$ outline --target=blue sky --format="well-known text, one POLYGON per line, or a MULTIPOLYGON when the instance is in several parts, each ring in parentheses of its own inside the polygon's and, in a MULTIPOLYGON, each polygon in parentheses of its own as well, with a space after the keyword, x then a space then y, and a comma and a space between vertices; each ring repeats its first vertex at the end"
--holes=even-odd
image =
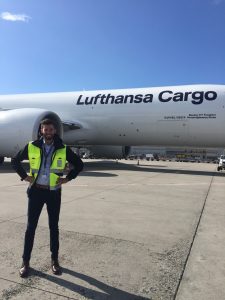
POLYGON ((0 94, 65 91, 143 87, 205 83, 225 84, 225 0, 47 0, 0 0, 0 94))

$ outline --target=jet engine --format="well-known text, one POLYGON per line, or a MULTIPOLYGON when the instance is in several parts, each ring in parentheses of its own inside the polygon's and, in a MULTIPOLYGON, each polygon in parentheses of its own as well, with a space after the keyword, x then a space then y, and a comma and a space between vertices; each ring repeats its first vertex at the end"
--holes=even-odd
POLYGON ((125 158, 129 155, 131 148, 130 146, 114 146, 97 145, 89 147, 88 148, 95 158, 99 158, 116 159, 120 159, 125 158))
POLYGON ((57 133, 61 138, 63 133, 63 128, 62 123, 59 117, 56 113, 42 109, 30 108, 24 108, 20 109, 16 109, 3 111, 0 111, 0 142, 1 148, 0 157, 13 157, 20 149, 24 147, 27 142, 38 138, 40 126, 41 121, 46 118, 53 120, 56 126, 57 133))

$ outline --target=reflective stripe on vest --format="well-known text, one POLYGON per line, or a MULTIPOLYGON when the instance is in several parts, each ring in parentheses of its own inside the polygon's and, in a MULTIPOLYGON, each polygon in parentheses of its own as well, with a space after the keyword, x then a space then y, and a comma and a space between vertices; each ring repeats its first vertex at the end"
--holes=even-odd
MULTIPOLYGON (((65 168, 66 162, 66 146, 64 146, 64 147, 55 151, 54 151, 50 168, 50 190, 54 190, 57 189, 57 184, 56 184, 59 177, 63 175, 63 172, 65 168)), ((32 176, 36 179, 40 169, 41 165, 41 149, 30 142, 28 145, 28 155, 30 166, 30 176, 32 176)))

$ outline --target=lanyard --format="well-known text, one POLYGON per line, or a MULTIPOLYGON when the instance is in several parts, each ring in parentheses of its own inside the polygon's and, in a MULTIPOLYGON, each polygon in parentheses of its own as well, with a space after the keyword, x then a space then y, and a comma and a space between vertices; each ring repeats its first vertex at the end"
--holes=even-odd
POLYGON ((46 171, 47 159, 48 157, 52 151, 53 147, 53 143, 49 148, 48 152, 46 149, 46 148, 45 144, 43 148, 44 160, 44 168, 46 171))

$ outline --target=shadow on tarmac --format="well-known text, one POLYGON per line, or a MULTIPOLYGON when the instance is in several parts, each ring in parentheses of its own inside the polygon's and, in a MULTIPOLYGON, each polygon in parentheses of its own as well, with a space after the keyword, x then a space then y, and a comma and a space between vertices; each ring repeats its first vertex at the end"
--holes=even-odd
MULTIPOLYGON (((179 168, 175 169, 168 168, 168 166, 164 164, 160 165, 153 165, 145 164, 141 161, 139 165, 131 164, 127 164, 122 162, 110 161, 104 161, 98 160, 100 161, 86 162, 84 160, 84 170, 78 176, 97 177, 114 177, 119 175, 107 172, 103 172, 101 171, 119 170, 123 170, 139 172, 162 173, 167 174, 174 174, 191 175, 208 176, 225 177, 225 172, 211 171, 193 170, 183 169, 186 167, 190 167, 190 164, 181 166, 177 165, 179 168)), ((12 173, 16 172, 12 169, 10 162, 4 162, 4 164, 0 166, 0 173, 12 173)), ((29 168, 29 164, 27 162, 23 162, 23 166, 28 172, 29 168)))
MULTIPOLYGON (((85 166, 84 171, 78 176, 85 176, 85 172, 87 172, 87 170, 109 170, 107 171, 114 170, 124 170, 140 172, 160 173, 169 174, 194 175, 205 176, 211 176, 224 177, 225 173, 216 171, 211 171, 193 170, 183 169, 185 168, 189 168, 190 164, 180 166, 178 162, 177 167, 179 167, 175 169, 168 168, 168 166, 164 164, 160 165, 161 164, 155 165, 145 164, 144 162, 140 162, 139 165, 132 164, 128 164, 121 162, 109 161, 85 162, 84 160, 85 166)), ((89 172, 92 173, 94 172, 89 172)))
MULTIPOLYGON (((119 175, 110 173, 102 172, 98 172, 85 170, 78 175, 80 176, 97 177, 116 177, 119 175)), ((0 174, 9 173, 14 173, 16 172, 12 169, 11 164, 10 162, 4 162, 4 164, 0 166, 0 174)), ((29 164, 27 162, 23 162, 22 164, 24 168, 27 172, 28 174, 29 170, 29 164)))
POLYGON ((177 168, 172 169, 168 167, 169 166, 165 164, 163 165, 155 165, 145 164, 144 161, 139 163, 139 166, 137 163, 132 164, 128 164, 121 162, 116 163, 115 161, 95 161, 93 162, 84 162, 85 164, 85 168, 81 175, 87 170, 99 170, 97 171, 104 170, 124 170, 139 172, 161 173, 168 174, 181 174, 185 175, 218 176, 225 176, 225 173, 216 171, 211 171, 193 170, 183 169, 186 168, 190 168, 190 164, 184 165, 186 164, 179 165, 179 163, 177 163, 177 168))
POLYGON ((66 268, 62 268, 63 273, 82 280, 97 288, 102 291, 97 291, 80 285, 70 281, 66 280, 59 276, 55 276, 48 274, 42 272, 31 268, 31 275, 37 276, 54 283, 67 289, 71 291, 79 294, 83 296, 88 299, 109 300, 107 299, 116 300, 149 300, 151 299, 140 296, 135 295, 119 289, 108 285, 92 277, 74 271, 66 268))

